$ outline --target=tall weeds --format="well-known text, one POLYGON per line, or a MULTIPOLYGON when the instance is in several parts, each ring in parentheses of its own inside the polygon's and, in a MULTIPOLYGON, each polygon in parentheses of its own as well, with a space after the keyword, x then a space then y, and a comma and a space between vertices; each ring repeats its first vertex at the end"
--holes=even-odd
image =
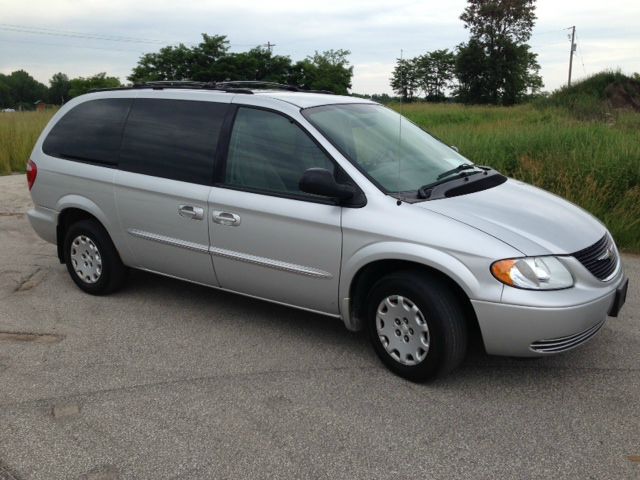
MULTIPOLYGON (((450 104, 409 104, 402 107, 403 113, 412 120, 450 144, 458 147, 462 153, 475 163, 489 165, 510 176, 551 191, 579 205, 601 219, 612 232, 620 247, 628 251, 640 252, 640 114, 631 112, 618 113, 605 121, 580 120, 561 107, 524 105, 510 108, 482 106, 468 107, 450 104)), ((36 139, 54 112, 17 112, 13 113, 0 113, 0 174, 23 172, 36 139)))
POLYGON ((408 117, 449 144, 458 146, 461 153, 476 163, 489 165, 510 176, 551 191, 575 203, 594 214, 608 226, 620 246, 626 250, 640 252, 640 114, 629 112, 616 113, 609 121, 580 121, 565 109, 550 107, 543 108, 526 105, 508 108, 439 104, 411 104, 403 106, 403 113, 408 117))
POLYGON ((24 172, 29 156, 38 137, 45 126, 53 114, 53 110, 44 112, 0 112, 0 175, 4 175, 13 172, 24 172))

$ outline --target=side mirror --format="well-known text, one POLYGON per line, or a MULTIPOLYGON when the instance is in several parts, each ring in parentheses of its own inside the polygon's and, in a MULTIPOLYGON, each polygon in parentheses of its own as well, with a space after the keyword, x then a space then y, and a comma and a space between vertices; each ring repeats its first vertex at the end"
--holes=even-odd
POLYGON ((323 168, 310 168, 305 171, 299 182, 299 189, 303 192, 326 197, 335 198, 342 202, 353 197, 355 193, 355 188, 349 185, 338 184, 331 172, 323 168))
POLYGON ((453 145, 451 145, 450 148, 451 148, 458 153, 459 153, 459 148, 457 146, 453 145))

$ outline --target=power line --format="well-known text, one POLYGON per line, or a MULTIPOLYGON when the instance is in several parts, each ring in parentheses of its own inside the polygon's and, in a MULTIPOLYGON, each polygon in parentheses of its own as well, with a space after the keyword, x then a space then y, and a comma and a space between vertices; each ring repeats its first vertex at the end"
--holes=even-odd
MULTIPOLYGON (((24 33, 36 35, 42 35, 81 39, 116 42, 144 44, 162 46, 173 45, 181 43, 191 46, 197 45, 198 41, 183 42, 164 40, 101 34, 95 34, 70 31, 41 27, 34 27, 12 24, 0 23, 0 30, 10 33, 24 33)), ((269 42, 263 45, 257 44, 232 44, 227 42, 228 48, 246 48, 260 46, 265 46, 270 49, 276 45, 269 42)), ((77 47, 101 49, 97 47, 90 47, 83 45, 77 47)), ((40 44, 53 45, 47 42, 40 42, 40 44)), ((16 42, 15 40, 7 40, 16 42)))
POLYGON ((550 34, 555 34, 559 37, 558 34, 563 33, 568 29, 563 28, 559 29, 550 30, 539 32, 533 32, 529 40, 533 40, 534 43, 528 44, 532 47, 538 47, 543 46, 564 44, 564 41, 559 38, 557 40, 554 39, 550 41, 542 42, 537 41, 537 37, 540 36, 550 34))
POLYGON ((535 48, 549 46, 560 45, 564 45, 566 40, 562 40, 564 41, 557 41, 542 43, 535 43, 528 45, 531 47, 535 48))
POLYGON ((579 53, 583 70, 585 77, 587 76, 587 72, 585 67, 583 55, 583 49, 581 45, 581 43, 578 37, 578 35, 576 32, 576 38, 577 48, 579 49, 579 53))
POLYGON ((542 35, 553 33, 559 33, 564 31, 567 29, 553 29, 555 30, 551 30, 539 32, 536 31, 532 32, 532 37, 542 35))
POLYGON ((39 35, 57 36, 74 38, 91 39, 109 41, 131 43, 162 44, 171 43, 162 40, 120 36, 116 35, 94 34, 62 30, 40 27, 32 27, 20 25, 0 23, 0 30, 11 32, 23 33, 39 35))
POLYGON ((2 39, 2 42, 27 44, 38 45, 49 47, 75 48, 90 49, 107 51, 118 52, 128 52, 140 54, 145 53, 142 49, 137 50, 129 49, 122 49, 110 47, 101 47, 85 45, 80 45, 65 43, 66 44, 57 43, 53 43, 41 41, 40 42, 36 41, 19 40, 9 39, 2 39))

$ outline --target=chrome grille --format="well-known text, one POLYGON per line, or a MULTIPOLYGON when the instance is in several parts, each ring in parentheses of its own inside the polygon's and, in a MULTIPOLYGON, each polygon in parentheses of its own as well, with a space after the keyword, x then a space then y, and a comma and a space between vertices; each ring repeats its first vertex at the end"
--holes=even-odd
POLYGON ((539 353, 557 353, 567 351, 584 343, 596 334, 604 324, 607 319, 582 332, 568 336, 553 339, 541 340, 534 342, 530 345, 530 349, 539 353))
POLYGON ((605 280, 613 274, 616 269, 618 262, 618 255, 614 243, 607 233, 603 238, 591 246, 577 252, 572 255, 577 259, 596 277, 601 280, 605 280))

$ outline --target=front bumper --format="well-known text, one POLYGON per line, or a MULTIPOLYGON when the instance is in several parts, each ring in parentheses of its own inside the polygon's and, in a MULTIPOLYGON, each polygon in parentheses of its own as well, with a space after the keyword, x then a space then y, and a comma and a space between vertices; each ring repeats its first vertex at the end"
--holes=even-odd
POLYGON ((481 330, 486 351, 490 354, 523 357, 531 357, 559 353, 575 348, 592 338, 604 324, 617 298, 616 289, 626 281, 621 278, 612 289, 602 296, 594 300, 576 305, 548 307, 525 306, 472 300, 481 330))

